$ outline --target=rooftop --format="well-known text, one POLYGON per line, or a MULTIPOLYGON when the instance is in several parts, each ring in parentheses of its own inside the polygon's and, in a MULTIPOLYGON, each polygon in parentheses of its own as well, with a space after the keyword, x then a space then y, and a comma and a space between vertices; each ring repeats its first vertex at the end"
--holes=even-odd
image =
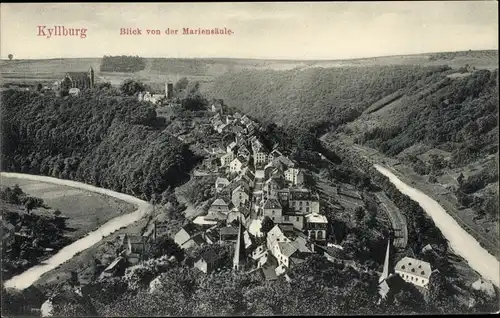
POLYGON ((269 198, 265 203, 263 208, 266 209, 281 209, 281 205, 277 199, 273 198, 269 198))
POLYGON ((295 246, 290 243, 286 242, 277 242, 279 248, 282 255, 286 257, 289 257, 298 250, 295 246))
POLYGON ((328 223, 326 216, 320 214, 314 213, 312 213, 305 216, 308 223, 328 223))
POLYGON ((227 205, 223 199, 219 198, 217 199, 213 202, 211 206, 227 206, 227 205))
POLYGON ((408 257, 405 257, 396 263, 395 270, 398 271, 402 271, 411 274, 427 278, 429 278, 432 272, 430 264, 427 262, 408 257))

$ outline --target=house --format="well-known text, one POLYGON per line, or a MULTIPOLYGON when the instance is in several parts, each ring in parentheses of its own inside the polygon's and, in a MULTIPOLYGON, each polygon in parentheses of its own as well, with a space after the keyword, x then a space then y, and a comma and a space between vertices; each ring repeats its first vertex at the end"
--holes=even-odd
POLYGON ((212 203, 209 209, 209 210, 218 211, 226 213, 230 212, 229 211, 229 207, 228 205, 223 199, 219 198, 212 203))
POLYGON ((268 162, 271 162, 278 158, 279 157, 284 155, 281 152, 276 149, 275 149, 273 150, 269 153, 268 162))
POLYGON ((238 236, 238 228, 231 226, 227 226, 219 229, 220 237, 219 239, 221 242, 226 241, 230 241, 234 242, 237 240, 238 236))
POLYGON ((304 181, 304 174, 300 169, 296 168, 289 168, 284 172, 285 176, 285 179, 290 182, 293 186, 302 185, 303 185, 304 181))
POLYGON ((254 160, 254 164, 256 168, 260 166, 263 167, 267 162, 268 156, 263 144, 258 140, 256 139, 255 138, 251 144, 254 160))
POLYGON ((496 294, 496 293, 495 289, 493 285, 490 281, 486 281, 481 278, 472 283, 471 287, 475 290, 481 291, 488 295, 490 297, 494 298, 496 294))
POLYGON ((223 155, 220 159, 221 161, 221 165, 222 167, 226 166, 230 164, 230 162, 234 160, 235 156, 233 152, 227 152, 227 153, 223 155))
POLYGON ((77 97, 80 95, 80 89, 78 88, 70 88, 68 92, 68 94, 72 96, 77 97))
POLYGON ((276 269, 278 266, 278 262, 274 256, 266 250, 266 252, 259 257, 257 267, 258 270, 261 274, 264 279, 268 281, 276 280, 278 278, 276 274, 276 269))
POLYGON ((229 145, 228 145, 226 149, 227 153, 231 152, 235 152, 234 151, 237 145, 236 141, 231 142, 229 145))
POLYGON ((219 114, 223 114, 224 112, 224 108, 225 108, 222 100, 218 99, 220 100, 214 100, 211 105, 210 108, 210 109, 212 112, 216 112, 219 114))
POLYGON ((396 264, 395 268, 395 272, 401 276, 405 281, 414 285, 418 287, 427 288, 432 271, 431 266, 428 262, 423 261, 408 257, 405 257, 396 264))
POLYGON ((255 175, 252 171, 248 166, 247 166, 243 168, 240 174, 236 179, 236 181, 242 181, 248 184, 248 186, 253 187, 254 187, 254 183, 255 175))
POLYGON ((147 259, 147 246, 145 238, 141 235, 135 235, 125 234, 124 239, 124 243, 126 248, 125 250, 125 254, 129 263, 134 264, 138 263, 140 261, 147 259))
POLYGON ((307 238, 301 233, 292 227, 279 224, 273 227, 268 233, 267 242, 267 247, 278 261, 278 265, 283 265, 288 268, 293 265, 303 263, 306 257, 313 253, 313 245, 307 241, 307 238))
POLYGON ((229 167, 230 173, 239 173, 241 172, 244 165, 244 160, 241 158, 236 158, 230 162, 229 167))
POLYGON ((255 248, 250 255, 250 256, 252 259, 257 261, 268 254, 268 250, 265 244, 262 244, 255 248))
POLYGON ((263 217, 267 216, 273 220, 273 222, 277 223, 281 223, 282 215, 282 209, 281 205, 277 199, 273 198, 268 198, 265 202, 263 208, 263 217))
POLYGON ((60 85, 62 90, 69 90, 72 88, 77 88, 81 90, 90 89, 94 88, 95 82, 94 70, 91 66, 88 72, 70 72, 66 73, 62 80, 60 85))
POLYGON ((282 189, 284 187, 284 183, 282 179, 277 176, 269 178, 264 184, 264 186, 263 190, 266 194, 268 198, 277 198, 278 190, 282 189))
POLYGON ((4 247, 6 251, 7 250, 8 250, 13 243, 14 245, 15 239, 15 226, 8 222, 3 219, 1 219, 1 225, 2 247, 2 251, 4 247))
POLYGON ((305 219, 303 215, 293 214, 288 213, 288 212, 284 214, 283 213, 282 218, 280 223, 286 224, 290 224, 296 229, 302 231, 305 227, 305 219))
POLYGON ((280 163, 284 165, 285 167, 290 168, 296 167, 297 165, 296 163, 287 157, 285 156, 280 156, 276 158, 275 161, 280 163))
POLYGON ((202 235, 203 231, 201 227, 196 224, 190 222, 185 225, 175 234, 174 239, 175 243, 177 243, 181 248, 186 249, 196 245, 200 245, 203 244, 202 239, 202 235))
POLYGON ((119 256, 102 272, 99 278, 100 280, 106 278, 116 276, 120 276, 125 272, 126 266, 126 261, 124 257, 120 256, 119 256))
POLYGON ((241 205, 236 207, 228 213, 226 221, 227 224, 230 224, 235 221, 240 221, 244 223, 246 223, 250 218, 250 211, 249 207, 244 205, 241 205))
POLYGON ((243 145, 239 147, 237 152, 239 157, 241 157, 245 159, 247 162, 250 158, 250 156, 251 154, 248 148, 244 145, 243 145))
POLYGON ((328 222, 326 216, 315 213, 312 213, 305 216, 306 220, 306 229, 308 238, 314 241, 326 241, 326 234, 328 222))
POLYGON ((236 188, 232 191, 232 202, 235 207, 238 207, 242 205, 246 205, 249 201, 250 190, 248 186, 244 183, 242 183, 236 188))
POLYGON ((205 274, 210 273, 217 269, 219 266, 219 257, 212 249, 201 254, 195 262, 193 266, 197 268, 205 274))
POLYGON ((224 189, 230 183, 228 179, 219 177, 216 179, 215 186, 216 192, 218 193, 224 189))
POLYGON ((303 215, 311 213, 315 213, 319 214, 319 197, 317 194, 313 195, 308 189, 302 188, 296 189, 290 189, 289 193, 288 206, 289 210, 293 211, 297 214, 303 215))

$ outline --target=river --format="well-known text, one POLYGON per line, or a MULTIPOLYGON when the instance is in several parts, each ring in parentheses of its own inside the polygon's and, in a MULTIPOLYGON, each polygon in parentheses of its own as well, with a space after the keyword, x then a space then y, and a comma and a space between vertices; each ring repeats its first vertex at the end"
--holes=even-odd
POLYGON ((374 167, 381 173, 387 177, 397 188, 401 192, 409 197, 420 205, 432 219, 449 243, 454 252, 466 260, 471 268, 478 272, 482 277, 489 280, 499 288, 500 274, 500 266, 498 260, 481 246, 476 239, 461 227, 453 217, 449 215, 439 203, 422 192, 404 183, 389 170, 375 163, 374 167))
POLYGON ((139 220, 145 216, 153 210, 153 206, 147 202, 129 195, 105 189, 74 181, 60 179, 49 177, 16 173, 0 172, 1 178, 16 178, 51 183, 71 187, 102 194, 116 198, 127 202, 136 205, 137 209, 133 212, 128 214, 122 215, 108 221, 96 230, 89 233, 84 237, 63 248, 58 252, 43 263, 30 268, 21 274, 13 277, 4 283, 6 288, 25 289, 33 284, 44 274, 64 263, 72 258, 78 253, 94 245, 110 234, 139 220))

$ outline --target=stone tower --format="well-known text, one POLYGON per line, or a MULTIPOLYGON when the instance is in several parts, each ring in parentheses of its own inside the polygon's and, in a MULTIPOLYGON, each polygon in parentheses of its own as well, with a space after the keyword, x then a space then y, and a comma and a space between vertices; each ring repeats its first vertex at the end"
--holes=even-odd
POLYGON ((90 67, 89 72, 89 88, 93 88, 94 87, 94 83, 95 77, 94 71, 92 67, 90 67))
POLYGON ((166 83, 165 86, 165 96, 167 99, 171 99, 173 96, 173 84, 171 83, 166 83))

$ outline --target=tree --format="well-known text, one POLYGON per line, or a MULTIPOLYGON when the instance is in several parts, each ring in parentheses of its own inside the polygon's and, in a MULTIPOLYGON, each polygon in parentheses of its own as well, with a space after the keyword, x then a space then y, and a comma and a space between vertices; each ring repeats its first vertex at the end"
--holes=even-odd
POLYGON ((360 206, 357 206, 355 209, 355 218, 356 222, 361 222, 361 221, 364 217, 366 213, 364 208, 360 206))
POLYGON ((182 261, 184 258, 184 252, 174 240, 165 235, 157 238, 156 242, 152 245, 150 252, 152 257, 156 258, 160 257, 164 255, 169 256, 174 256, 178 261, 182 261))
POLYGON ((188 77, 183 77, 177 81, 174 86, 174 89, 177 91, 181 91, 185 89, 186 89, 187 86, 189 82, 190 81, 186 78, 188 77))
POLYGON ((261 224, 261 228, 260 230, 265 236, 274 226, 274 222, 267 216, 265 217, 264 217, 261 224))
POLYGON ((40 83, 38 83, 36 87, 36 89, 39 93, 43 88, 43 85, 40 83))
POLYGON ((9 54, 8 56, 9 60, 12 60, 13 58, 13 54, 9 54))
POLYGON ((56 209, 53 214, 54 214, 54 215, 56 218, 60 216, 62 214, 60 210, 58 209, 56 209))
POLYGON ((138 93, 146 90, 146 86, 142 82, 136 81, 132 79, 128 79, 124 81, 120 87, 121 91, 124 95, 131 96, 132 96, 138 93))

